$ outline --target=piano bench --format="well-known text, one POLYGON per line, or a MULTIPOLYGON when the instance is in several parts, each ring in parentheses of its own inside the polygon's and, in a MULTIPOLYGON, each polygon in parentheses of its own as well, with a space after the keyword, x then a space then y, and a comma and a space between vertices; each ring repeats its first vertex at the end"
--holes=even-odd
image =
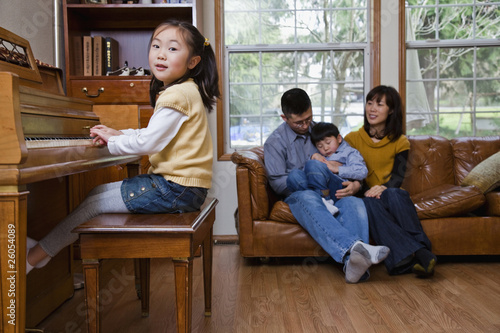
POLYGON ((211 316, 211 301, 213 226, 215 219, 215 207, 219 201, 214 198, 206 200, 200 211, 176 214, 102 214, 82 224, 72 231, 79 234, 85 286, 85 295, 88 332, 100 332, 99 307, 99 259, 134 258, 136 265, 136 274, 139 273, 140 287, 138 294, 141 299, 142 316, 149 316, 149 280, 150 258, 173 258, 175 279, 177 322, 177 332, 191 332, 193 280, 193 258, 201 245, 202 254, 204 282, 205 316, 211 316))

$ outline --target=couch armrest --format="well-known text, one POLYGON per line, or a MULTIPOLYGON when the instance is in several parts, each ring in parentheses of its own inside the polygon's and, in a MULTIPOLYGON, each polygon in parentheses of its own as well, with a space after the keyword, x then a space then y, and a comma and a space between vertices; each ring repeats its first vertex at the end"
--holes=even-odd
POLYGON ((486 201, 485 197, 479 189, 474 186, 468 186, 464 187, 448 184, 444 184, 411 196, 420 219, 425 219, 445 217, 460 216, 469 213, 482 206, 486 201))
MULTIPOLYGON (((243 196, 245 203, 244 207, 249 205, 251 216, 253 220, 263 220, 268 218, 270 209, 268 191, 268 181, 263 159, 263 147, 257 147, 251 149, 234 152, 231 156, 231 161, 237 165, 237 191, 238 197, 243 196), (247 172, 244 180, 241 175, 245 172, 247 172), (245 181, 244 185, 241 181, 245 181)), ((240 206, 240 214, 242 213, 240 206)))
POLYGON ((484 211, 486 216, 500 216, 500 192, 496 191, 491 191, 493 192, 490 192, 485 195, 486 199, 486 203, 484 207, 484 211))

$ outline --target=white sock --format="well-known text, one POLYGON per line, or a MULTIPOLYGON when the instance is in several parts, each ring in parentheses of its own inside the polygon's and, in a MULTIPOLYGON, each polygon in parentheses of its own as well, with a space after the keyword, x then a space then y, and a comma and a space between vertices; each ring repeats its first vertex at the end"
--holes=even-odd
MULTIPOLYGON (((49 256, 48 256, 42 260, 37 264, 34 266, 33 266, 27 262, 27 275, 34 267, 38 268, 41 268, 45 266, 52 258, 49 256)), ((26 240, 27 247, 26 256, 28 257, 29 252, 31 248, 32 248, 38 244, 38 241, 35 240, 29 237, 27 237, 27 242, 26 240)))
POLYGON ((357 240, 351 248, 351 253, 354 251, 358 252, 365 256, 370 260, 372 264, 377 264, 381 262, 389 255, 390 251, 389 247, 383 246, 374 246, 357 240))
POLYGON ((361 248, 362 253, 355 250, 352 250, 348 261, 346 266, 345 277, 345 281, 348 283, 358 283, 361 278, 372 264, 368 252, 361 248))
POLYGON ((29 237, 27 237, 26 242, 27 246, 26 255, 26 274, 27 274, 35 267, 31 265, 30 265, 27 258, 30 250, 33 247, 37 244, 37 241, 29 237))
POLYGON ((334 204, 333 200, 331 199, 327 200, 324 198, 322 198, 322 200, 329 212, 333 215, 335 215, 339 210, 334 204))
POLYGON ((29 272, 34 268, 33 266, 29 264, 28 260, 26 260, 26 274, 27 276, 29 272))

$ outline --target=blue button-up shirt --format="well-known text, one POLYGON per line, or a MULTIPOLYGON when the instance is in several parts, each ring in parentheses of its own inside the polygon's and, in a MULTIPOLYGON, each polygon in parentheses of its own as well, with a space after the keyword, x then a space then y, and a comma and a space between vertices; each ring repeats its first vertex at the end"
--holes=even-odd
POLYGON ((270 185, 276 193, 283 196, 287 196, 291 193, 287 188, 286 183, 289 172, 294 169, 303 169, 306 162, 310 159, 313 154, 318 152, 316 148, 312 143, 310 137, 310 132, 305 135, 300 135, 294 132, 285 121, 269 136, 264 145, 264 153, 265 165, 270 185))
POLYGON ((361 181, 367 177, 368 171, 364 160, 362 156, 359 151, 353 148, 344 140, 342 140, 335 153, 332 154, 326 158, 329 161, 336 161, 343 164, 342 166, 339 166, 338 172, 338 176, 346 180, 357 180, 361 181))

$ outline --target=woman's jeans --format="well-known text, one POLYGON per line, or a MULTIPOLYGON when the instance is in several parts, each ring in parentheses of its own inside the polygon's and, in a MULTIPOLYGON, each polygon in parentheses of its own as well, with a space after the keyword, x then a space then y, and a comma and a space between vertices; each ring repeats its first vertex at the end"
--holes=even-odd
POLYGON ((382 194, 380 199, 372 198, 363 198, 367 210, 370 230, 370 235, 375 242, 380 245, 384 245, 390 248, 390 253, 384 262, 389 274, 401 274, 411 272, 412 264, 401 267, 397 267, 400 262, 411 256, 418 250, 424 247, 431 251, 431 244, 422 227, 413 203, 407 191, 397 188, 387 188, 382 194))
POLYGON ((331 171, 330 171, 325 163, 315 160, 308 160, 305 165, 304 170, 295 169, 290 172, 287 179, 287 186, 292 192, 310 189, 316 192, 326 199, 331 199, 335 202, 338 200, 335 196, 336 191, 343 188, 342 182, 346 181, 331 171))

